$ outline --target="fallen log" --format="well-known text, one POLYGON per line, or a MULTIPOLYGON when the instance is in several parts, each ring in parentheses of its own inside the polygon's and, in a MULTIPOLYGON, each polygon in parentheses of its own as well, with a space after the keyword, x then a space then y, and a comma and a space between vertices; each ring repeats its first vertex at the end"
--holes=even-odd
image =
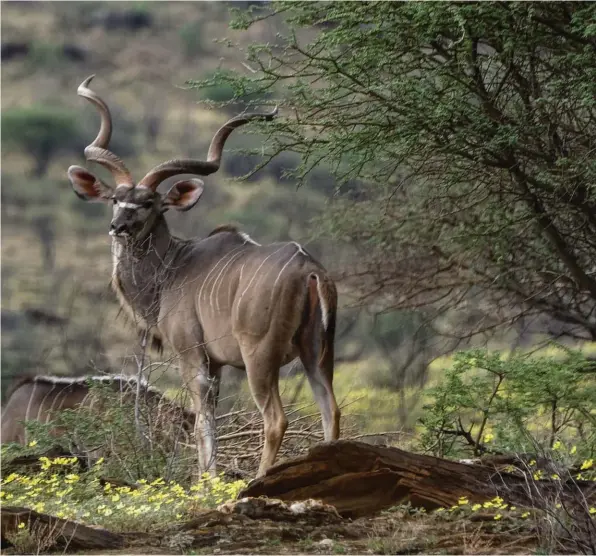
POLYGON ((80 550, 97 549, 102 550, 123 548, 124 542, 123 536, 101 528, 90 527, 74 521, 63 519, 26 508, 10 506, 3 506, 0 510, 0 524, 2 548, 12 545, 11 540, 19 530, 19 525, 24 524, 31 534, 37 537, 40 544, 37 552, 43 552, 58 547, 71 550, 80 550))
POLYGON ((596 484, 586 481, 569 481, 534 480, 480 465, 470 465, 439 458, 407 452, 396 448, 379 446, 352 441, 336 441, 315 446, 305 456, 289 460, 271 468, 264 476, 253 481, 239 494, 239 498, 264 496, 289 501, 317 499, 336 507, 341 516, 350 517, 369 515, 392 506, 409 502, 412 506, 429 510, 456 505, 463 497, 471 503, 482 503, 499 496, 507 503, 517 506, 539 508, 555 500, 574 505, 593 504, 596 499, 596 484))

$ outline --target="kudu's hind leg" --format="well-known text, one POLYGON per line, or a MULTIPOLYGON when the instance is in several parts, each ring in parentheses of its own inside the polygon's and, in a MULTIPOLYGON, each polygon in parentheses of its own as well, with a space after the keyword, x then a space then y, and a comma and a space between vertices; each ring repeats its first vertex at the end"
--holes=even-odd
POLYGON ((333 390, 333 376, 334 372, 333 349, 328 348, 321 354, 322 349, 321 336, 321 331, 318 326, 313 330, 304 334, 299 344, 299 353, 316 402, 321 412, 324 436, 325 441, 335 440, 339 438, 340 428, 340 411, 333 390))
POLYGON ((279 371, 281 358, 271 356, 266 349, 257 349, 247 354, 243 353, 250 390, 254 400, 263 418, 264 426, 264 446, 258 471, 257 477, 264 475, 268 468, 273 465, 282 442, 288 424, 279 392, 279 371))
POLYGON ((199 479, 203 473, 207 472, 215 477, 216 471, 217 439, 215 413, 219 389, 220 369, 202 363, 197 369, 182 363, 182 374, 192 396, 196 417, 194 430, 198 455, 199 471, 197 479, 199 479))

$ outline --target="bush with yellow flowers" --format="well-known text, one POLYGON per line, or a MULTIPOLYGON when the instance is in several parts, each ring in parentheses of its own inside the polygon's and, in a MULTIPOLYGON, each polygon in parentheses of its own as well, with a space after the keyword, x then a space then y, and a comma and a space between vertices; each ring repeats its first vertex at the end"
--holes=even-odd
POLYGON ((457 353, 439 385, 426 391, 430 399, 421 422, 424 428, 420 441, 422 449, 441 457, 460 457, 479 456, 486 452, 505 453, 540 453, 569 467, 588 461, 596 456, 596 411, 593 406, 596 395, 596 374, 588 372, 594 364, 580 351, 561 348, 561 353, 555 356, 514 352, 508 356, 498 352, 478 349, 457 353), (561 462, 561 447, 574 447, 561 462))
POLYGON ((222 476, 211 477, 206 473, 199 483, 187 489, 173 481, 167 482, 160 478, 150 481, 141 479, 133 486, 115 486, 108 482, 103 485, 100 479, 103 462, 102 458, 88 472, 78 474, 76 466, 77 458, 54 458, 40 457, 41 469, 36 475, 12 473, 4 477, 0 483, 0 504, 25 507, 62 518, 105 527, 114 531, 136 530, 145 531, 187 519, 199 509, 211 508, 237 497, 240 490, 247 484, 243 481, 226 482, 222 476))

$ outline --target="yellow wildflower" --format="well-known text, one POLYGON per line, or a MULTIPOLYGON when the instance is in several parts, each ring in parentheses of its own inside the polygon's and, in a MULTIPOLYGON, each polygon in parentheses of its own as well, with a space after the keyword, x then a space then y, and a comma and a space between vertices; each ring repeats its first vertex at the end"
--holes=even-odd
POLYGON ((571 448, 570 453, 571 455, 575 454, 577 450, 577 446, 575 445, 571 448))
POLYGON ((525 519, 526 518, 530 515, 530 512, 527 511, 521 514, 521 518, 525 519))
POLYGON ((32 440, 34 441, 29 442, 28 447, 33 447, 37 445, 38 444, 37 440, 32 440))
POLYGON ((465 497, 460 497, 458 500, 458 505, 465 505, 469 504, 469 502, 468 498, 464 496, 465 497))
POLYGON ((593 467, 594 460, 592 459, 588 459, 583 462, 580 468, 581 470, 585 470, 589 469, 593 467))
POLYGON ((484 438, 484 442, 486 443, 490 443, 494 438, 494 434, 490 433, 487 433, 484 438))
POLYGON ((499 520, 502 519, 502 515, 500 514, 496 514, 493 519, 495 520, 499 520))
POLYGON ((561 447, 561 442, 558 440, 554 442, 553 446, 553 450, 559 450, 561 447))
POLYGON ((106 508, 103 513, 104 513, 105 516, 110 516, 113 512, 110 508, 106 508))
POLYGON ((482 505, 477 503, 472 506, 472 511, 477 511, 482 508, 482 505))
POLYGON ((118 494, 116 494, 112 496, 111 499, 114 502, 118 502, 120 499, 120 495, 118 494))
POLYGON ((19 529, 23 529, 25 528, 25 524, 26 523, 23 522, 19 523, 18 528, 19 529))
POLYGON ((590 515, 595 515, 596 513, 596 507, 590 507, 589 510, 590 515))
POLYGON ((19 479, 19 475, 15 473, 12 473, 6 477, 2 482, 4 484, 8 484, 14 481, 19 479))

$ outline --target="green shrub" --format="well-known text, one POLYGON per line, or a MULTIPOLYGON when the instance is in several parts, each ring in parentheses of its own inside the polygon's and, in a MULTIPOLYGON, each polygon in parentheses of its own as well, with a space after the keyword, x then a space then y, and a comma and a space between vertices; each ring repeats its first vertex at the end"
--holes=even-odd
POLYGON ((178 33, 180 38, 185 56, 189 59, 193 58, 204 51, 204 44, 202 31, 203 31, 201 22, 195 21, 189 21, 181 27, 178 33))
POLYGON ((459 456, 471 453, 479 455, 487 451, 509 453, 565 453, 577 461, 593 458, 596 452, 596 411, 593 406, 596 395, 596 375, 591 362, 580 352, 565 349, 563 356, 553 357, 515 353, 505 359, 502 354, 479 350, 458 353, 440 385, 427 391, 430 401, 424 408, 422 447, 438 456, 459 456))
POLYGON ((189 482, 195 470, 195 450, 188 437, 177 425, 169 426, 172 422, 156 422, 157 409, 141 401, 140 414, 140 433, 135 422, 134 402, 124 398, 107 384, 90 383, 90 395, 95 398, 90 408, 86 406, 73 410, 65 410, 57 413, 53 419, 46 423, 31 420, 25 424, 29 438, 34 439, 33 446, 25 448, 14 445, 5 447, 3 457, 10 458, 21 455, 44 454, 54 447, 89 460, 97 459, 100 455, 106 459, 102 469, 109 477, 129 481, 163 479, 167 481, 189 482))
POLYGON ((38 41, 34 41, 32 44, 27 56, 27 62, 32 69, 54 70, 60 67, 65 61, 62 44, 47 43, 38 41))
POLYGON ((2 113, 1 120, 3 147, 12 150, 22 151, 31 155, 35 160, 33 171, 34 177, 40 177, 44 175, 52 158, 61 151, 80 152, 84 147, 76 114, 58 107, 46 105, 34 105, 7 110, 2 113))

